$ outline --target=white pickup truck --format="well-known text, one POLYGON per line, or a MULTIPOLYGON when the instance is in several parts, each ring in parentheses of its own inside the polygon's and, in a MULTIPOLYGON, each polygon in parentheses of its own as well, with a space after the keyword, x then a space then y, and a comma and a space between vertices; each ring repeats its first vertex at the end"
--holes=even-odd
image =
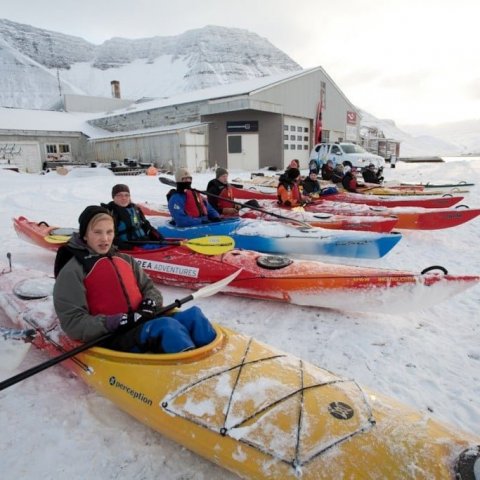
POLYGON ((315 145, 310 154, 310 163, 313 159, 317 164, 318 168, 329 160, 332 160, 334 164, 341 163, 347 165, 349 161, 350 166, 360 169, 367 166, 371 163, 375 165, 376 169, 385 165, 385 161, 383 157, 368 152, 362 147, 353 143, 342 142, 338 143, 320 143, 315 145))

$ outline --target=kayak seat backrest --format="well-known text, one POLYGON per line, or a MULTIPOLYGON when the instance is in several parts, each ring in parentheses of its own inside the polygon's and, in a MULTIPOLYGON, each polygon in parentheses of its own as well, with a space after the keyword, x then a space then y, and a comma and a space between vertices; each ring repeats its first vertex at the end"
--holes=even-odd
POLYGON ((78 229, 65 227, 66 228, 57 228, 51 231, 50 234, 51 235, 71 236, 74 233, 78 232, 78 229))

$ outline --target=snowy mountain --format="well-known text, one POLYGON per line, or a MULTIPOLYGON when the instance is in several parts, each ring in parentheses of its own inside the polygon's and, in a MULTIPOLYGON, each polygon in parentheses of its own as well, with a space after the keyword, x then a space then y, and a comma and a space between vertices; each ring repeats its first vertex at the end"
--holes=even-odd
POLYGON ((177 36, 148 38, 133 40, 114 38, 96 46, 80 38, 0 19, 0 106, 31 108, 50 108, 64 92, 111 97, 111 80, 120 80, 122 97, 134 99, 145 97, 162 97, 193 90, 259 77, 299 70, 300 66, 264 38, 246 30, 213 26, 189 31, 177 36))
POLYGON ((361 126, 376 127, 383 132, 386 138, 390 138, 401 142, 400 149, 400 157, 428 156, 453 156, 461 154, 474 153, 480 152, 480 121, 473 121, 463 122, 441 125, 436 127, 416 126, 404 127, 404 129, 399 129, 393 120, 383 119, 379 119, 365 111, 361 110, 362 117, 361 126))
POLYGON ((412 135, 435 137, 436 138, 446 138, 451 143, 455 144, 461 153, 468 154, 480 154, 480 119, 458 122, 451 122, 433 126, 413 125, 403 127, 403 129, 412 135))

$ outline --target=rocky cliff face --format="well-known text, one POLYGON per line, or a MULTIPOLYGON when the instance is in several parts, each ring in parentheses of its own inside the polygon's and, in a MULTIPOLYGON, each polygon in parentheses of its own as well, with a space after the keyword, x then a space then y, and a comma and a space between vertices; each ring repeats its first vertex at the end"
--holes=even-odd
POLYGON ((144 96, 161 97, 187 91, 285 72, 300 70, 300 66, 265 39, 251 32, 240 29, 211 26, 189 31, 177 36, 148 38, 133 40, 113 38, 98 46, 92 44, 80 38, 0 19, 0 106, 28 108, 48 108, 57 102, 61 94, 71 92, 96 96, 111 96, 110 80, 120 80, 122 97, 136 99, 144 96))

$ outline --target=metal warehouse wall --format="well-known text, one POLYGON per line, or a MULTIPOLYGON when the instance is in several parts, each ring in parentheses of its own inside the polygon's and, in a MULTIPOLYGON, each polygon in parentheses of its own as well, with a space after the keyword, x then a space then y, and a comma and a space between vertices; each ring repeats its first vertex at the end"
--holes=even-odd
POLYGON ((154 164, 156 167, 168 170, 173 170, 178 167, 187 165, 187 156, 192 143, 190 137, 192 133, 207 135, 207 127, 203 126, 190 130, 177 130, 172 132, 145 136, 140 135, 136 136, 93 140, 91 142, 96 161, 103 162, 119 161, 122 162, 126 158, 130 158, 138 160, 142 162, 154 164))
POLYGON ((119 132, 144 129, 178 124, 182 123, 197 122, 200 117, 199 111, 200 105, 206 102, 191 103, 144 110, 138 112, 132 111, 128 112, 127 109, 124 114, 110 116, 92 120, 88 123, 111 132, 119 132))
POLYGON ((305 118, 315 119, 317 105, 320 99, 320 90, 322 80, 326 85, 326 99, 325 109, 323 113, 323 122, 326 129, 345 132, 346 126, 346 119, 347 111, 357 111, 354 105, 350 103, 343 93, 328 75, 320 68, 300 76, 284 82, 261 90, 251 95, 252 99, 283 105, 283 112, 285 115, 294 116, 305 118))

